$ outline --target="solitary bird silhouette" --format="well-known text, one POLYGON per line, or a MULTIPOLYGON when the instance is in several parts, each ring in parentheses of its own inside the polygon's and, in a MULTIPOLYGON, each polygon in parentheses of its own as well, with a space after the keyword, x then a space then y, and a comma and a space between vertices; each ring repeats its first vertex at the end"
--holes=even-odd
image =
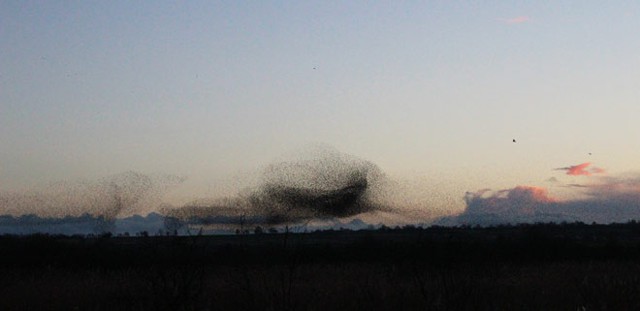
POLYGON ((516 139, 511 140, 514 142, 512 143, 516 143, 516 139))

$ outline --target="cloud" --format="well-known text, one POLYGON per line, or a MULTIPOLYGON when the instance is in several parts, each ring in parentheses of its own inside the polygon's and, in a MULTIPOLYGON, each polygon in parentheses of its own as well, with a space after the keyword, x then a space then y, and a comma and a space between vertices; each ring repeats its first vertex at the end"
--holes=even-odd
POLYGON ((555 202, 557 202, 557 200, 549 196, 546 189, 540 187, 526 186, 518 186, 514 188, 498 191, 491 193, 486 189, 474 193, 469 191, 465 196, 465 200, 467 208, 464 212, 471 215, 478 214, 516 215, 530 215, 534 213, 539 206, 555 202), (490 193, 487 197, 486 193, 490 193))
MULTIPOLYGON (((625 197, 633 200, 640 199, 640 176, 623 178, 617 177, 605 177, 601 178, 602 182, 587 186, 589 190, 588 194, 596 198, 602 198, 604 199, 609 198, 613 195, 619 198, 625 197)), ((640 200, 634 204, 640 204, 640 200)))
POLYGON ((527 16, 517 16, 517 17, 502 19, 501 19, 504 23, 509 24, 519 24, 529 22, 531 21, 531 18, 527 16))
POLYGON ((556 168, 555 170, 561 170, 566 171, 567 176, 568 175, 575 176, 589 176, 593 174, 601 174, 605 173, 605 170, 601 168, 597 167, 593 167, 589 168, 591 165, 590 161, 576 165, 567 167, 556 168))
POLYGON ((544 188, 528 186, 518 186, 514 188, 492 192, 485 189, 475 192, 469 192, 465 195, 466 209, 460 215, 439 219, 436 223, 447 225, 474 224, 491 225, 510 223, 523 223, 576 221, 604 223, 625 222, 634 219, 640 219, 640 176, 623 178, 600 178, 598 183, 587 185, 570 185, 581 190, 586 198, 569 200, 561 200, 551 197, 544 188))

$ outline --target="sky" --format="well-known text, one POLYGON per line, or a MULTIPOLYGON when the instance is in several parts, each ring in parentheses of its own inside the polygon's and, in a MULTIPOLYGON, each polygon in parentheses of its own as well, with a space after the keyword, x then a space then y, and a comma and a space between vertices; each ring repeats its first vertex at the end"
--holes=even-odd
POLYGON ((186 180, 164 198, 176 204, 198 197, 215 196, 242 182, 237 181, 282 158, 320 144, 373 163, 406 189, 406 199, 418 208, 457 213, 469 205, 464 193, 487 189, 498 191, 524 185, 547 188, 551 196, 570 198, 576 185, 638 172, 640 161, 640 85, 640 39, 640 3, 588 1, 401 1, 385 2, 355 1, 0 1, 0 191, 20 191, 56 181, 93 180, 127 171, 177 175, 186 180), (566 175, 570 167, 586 163, 603 171, 566 175))

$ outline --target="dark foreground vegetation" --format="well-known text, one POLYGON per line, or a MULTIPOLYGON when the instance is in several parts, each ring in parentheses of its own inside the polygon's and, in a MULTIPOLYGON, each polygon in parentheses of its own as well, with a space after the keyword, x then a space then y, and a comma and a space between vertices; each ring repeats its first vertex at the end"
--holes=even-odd
POLYGON ((228 236, 146 237, 70 237, 41 235, 0 237, 0 310, 640 310, 640 223, 614 225, 546 224, 488 228, 419 228, 383 229, 372 231, 334 231, 299 234, 278 233, 228 236))

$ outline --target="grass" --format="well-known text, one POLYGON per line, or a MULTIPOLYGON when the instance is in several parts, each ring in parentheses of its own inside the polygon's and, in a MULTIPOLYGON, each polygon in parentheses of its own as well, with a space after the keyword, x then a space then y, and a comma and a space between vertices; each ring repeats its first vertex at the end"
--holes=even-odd
POLYGON ((223 237, 177 237, 81 238, 38 236, 0 238, 0 310, 636 310, 640 309, 640 240, 634 226, 541 226, 486 229, 461 228, 453 229, 444 228, 359 232, 335 232, 312 234, 231 236, 223 237))

